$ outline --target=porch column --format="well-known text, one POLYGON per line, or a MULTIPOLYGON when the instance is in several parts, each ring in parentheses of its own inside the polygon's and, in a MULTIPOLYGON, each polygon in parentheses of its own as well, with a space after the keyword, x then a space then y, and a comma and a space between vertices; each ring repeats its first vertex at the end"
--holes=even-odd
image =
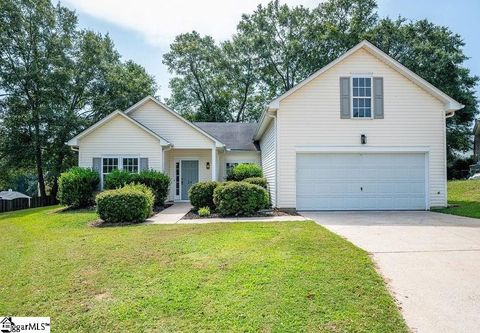
POLYGON ((211 165, 212 177, 211 177, 213 181, 215 181, 217 180, 216 163, 216 159, 217 155, 215 143, 213 149, 212 147, 211 165))

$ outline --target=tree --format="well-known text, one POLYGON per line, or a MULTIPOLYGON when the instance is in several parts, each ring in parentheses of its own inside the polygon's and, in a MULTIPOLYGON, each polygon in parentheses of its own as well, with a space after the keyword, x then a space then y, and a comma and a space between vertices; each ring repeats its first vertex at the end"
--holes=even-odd
POLYGON ((426 20, 422 20, 415 22, 408 22, 404 17, 394 20, 386 18, 380 21, 377 26, 368 33, 366 37, 385 52, 414 72, 431 83, 450 96, 466 106, 463 110, 458 111, 454 117, 447 119, 447 147, 448 159, 450 163, 458 157, 458 152, 465 152, 471 149, 471 125, 477 113, 477 101, 475 95, 475 88, 479 77, 472 76, 469 70, 462 65, 467 58, 463 52, 464 43, 461 37, 445 27, 436 25, 426 20))
POLYGON ((148 94, 153 94, 156 88, 153 78, 147 74, 143 68, 131 62, 122 62, 109 37, 84 30, 78 30, 75 13, 60 5, 54 6, 47 0, 34 1, 24 0, 19 1, 5 0, 0 3, 0 88, 0 138, 0 157, 2 165, 29 170, 34 169, 38 179, 39 194, 44 197, 47 192, 46 177, 50 180, 51 194, 56 195, 58 175, 74 163, 75 155, 64 143, 84 127, 117 108, 125 108, 148 94))
POLYGON ((466 107, 447 121, 447 144, 449 161, 455 159, 459 152, 465 152, 471 149, 470 129, 478 108, 474 90, 479 80, 464 67, 464 62, 467 58, 463 51, 464 44, 462 38, 445 27, 436 25, 426 20, 410 22, 403 18, 396 19, 379 19, 376 0, 326 0, 312 10, 300 6, 292 7, 273 1, 264 6, 260 5, 252 14, 243 15, 231 40, 223 44, 223 52, 219 51, 213 39, 208 38, 208 44, 215 49, 215 56, 209 55, 209 49, 182 47, 181 56, 176 50, 177 40, 167 56, 169 68, 175 76, 170 82, 173 92, 171 104, 189 113, 192 118, 203 119, 207 113, 204 108, 199 107, 200 99, 193 91, 202 91, 212 87, 222 103, 209 103, 207 120, 217 121, 226 119, 230 121, 250 121, 260 113, 266 102, 285 92, 333 60, 364 39, 368 40, 398 61, 461 103, 466 107), (191 77, 200 77, 203 73, 208 78, 203 85, 205 89, 191 88, 191 77), (181 62, 189 58, 192 67, 181 62), (223 60, 221 67, 213 56, 223 60), (197 70, 199 74, 193 74, 192 69, 197 70), (203 68, 200 59, 205 59, 203 68), (216 82, 211 87, 207 82, 216 82))

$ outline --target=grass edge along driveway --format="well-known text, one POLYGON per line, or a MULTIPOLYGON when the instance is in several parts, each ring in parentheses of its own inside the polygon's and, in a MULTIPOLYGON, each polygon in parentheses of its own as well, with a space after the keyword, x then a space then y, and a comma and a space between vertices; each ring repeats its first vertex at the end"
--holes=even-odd
POLYGON ((480 180, 456 180, 448 182, 448 202, 451 207, 437 209, 433 209, 433 211, 449 214, 475 218, 480 218, 480 180))
POLYGON ((97 217, 90 211, 56 213, 51 207, 0 214, 0 259, 3 272, 0 276, 0 314, 19 316, 51 316, 52 332, 84 331, 95 332, 139 331, 186 332, 192 331, 271 332, 408 332, 405 324, 381 277, 377 274, 367 253, 312 222, 244 223, 193 225, 135 225, 123 227, 97 228, 89 227, 87 223, 97 217))

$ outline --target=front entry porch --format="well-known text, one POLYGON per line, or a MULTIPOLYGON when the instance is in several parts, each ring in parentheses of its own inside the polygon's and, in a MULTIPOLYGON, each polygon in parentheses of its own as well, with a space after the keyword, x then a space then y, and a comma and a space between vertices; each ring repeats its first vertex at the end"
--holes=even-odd
POLYGON ((218 180, 218 153, 215 147, 211 149, 171 149, 163 151, 164 171, 171 179, 169 196, 167 200, 177 202, 188 202, 188 191, 191 186, 199 181, 218 180))

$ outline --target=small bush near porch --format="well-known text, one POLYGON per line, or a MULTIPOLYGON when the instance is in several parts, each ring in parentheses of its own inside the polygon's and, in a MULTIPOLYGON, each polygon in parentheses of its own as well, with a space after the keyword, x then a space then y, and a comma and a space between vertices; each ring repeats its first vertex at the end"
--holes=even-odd
POLYGON ((312 222, 210 224, 206 225, 133 225, 126 227, 92 228, 87 223, 97 218, 93 211, 70 211, 59 213, 50 208, 40 208, 0 214, 0 253, 2 272, 0 276, 0 313, 18 316, 51 316, 52 332, 306 332, 407 332, 405 325, 381 278, 376 272, 367 253, 312 222))

